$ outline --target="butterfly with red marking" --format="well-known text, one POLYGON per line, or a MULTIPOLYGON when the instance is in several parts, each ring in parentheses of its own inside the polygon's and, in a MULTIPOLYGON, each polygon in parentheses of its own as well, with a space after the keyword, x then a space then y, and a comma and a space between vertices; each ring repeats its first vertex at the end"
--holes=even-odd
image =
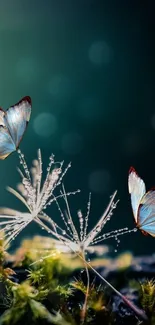
POLYGON ((144 182, 139 176, 136 171, 132 166, 129 171, 128 184, 129 192, 131 196, 131 202, 133 213, 137 228, 139 228, 142 232, 142 233, 151 235, 151 236, 155 237, 155 189, 152 189, 147 192, 146 191, 145 183, 144 182))
POLYGON ((31 111, 31 99, 29 96, 25 96, 27 97, 22 98, 18 103, 12 106, 5 111, 1 108, 0 109, 0 159, 4 159, 13 152, 17 150, 22 139, 30 119, 31 111))

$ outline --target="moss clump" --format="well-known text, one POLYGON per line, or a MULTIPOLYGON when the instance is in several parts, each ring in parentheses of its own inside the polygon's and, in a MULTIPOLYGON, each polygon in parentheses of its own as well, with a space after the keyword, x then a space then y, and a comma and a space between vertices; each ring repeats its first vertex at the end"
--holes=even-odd
MULTIPOLYGON (((119 314, 119 309, 113 311, 113 300, 115 297, 111 295, 111 290, 105 289, 100 284, 98 279, 94 279, 94 275, 90 273, 90 284, 85 316, 84 321, 81 321, 82 310, 87 289, 86 284, 86 276, 85 272, 81 272, 79 277, 79 271, 83 270, 83 266, 79 258, 77 258, 70 254, 61 254, 56 248, 50 240, 44 239, 44 237, 37 236, 31 240, 24 240, 19 249, 12 255, 6 254, 2 241, 0 248, 0 304, 1 302, 0 310, 1 314, 0 321, 0 325, 25 325, 30 324, 45 325, 49 324, 64 325, 116 325, 116 314, 119 314), (73 277, 78 274, 78 281, 73 277), (22 278, 21 273, 25 275, 22 278)), ((103 258, 102 260, 97 258, 91 261, 91 264, 108 270, 114 274, 112 279, 121 289, 121 281, 125 282, 125 273, 129 266, 133 258, 130 253, 120 255, 118 258, 113 259, 103 258)), ((129 287, 134 285, 140 293, 139 303, 150 316, 151 321, 153 325, 154 317, 155 295, 154 282, 142 282, 140 288, 138 282, 128 283, 129 287)), ((125 308, 123 305, 123 320, 119 315, 120 325, 128 324, 127 320, 130 313, 126 314, 125 308)), ((137 319, 132 313, 132 325, 137 324, 137 319)))
MULTIPOLYGON (((89 294, 87 306, 88 310, 90 308, 94 310, 95 311, 99 311, 104 310, 106 309, 105 304, 106 306, 106 300, 104 294, 104 290, 101 286, 97 287, 98 286, 93 283, 90 287, 89 292, 89 294)), ((74 286, 72 287, 80 291, 85 295, 87 289, 82 280, 77 280, 70 285, 74 286)))
POLYGON ((0 321, 0 325, 4 325, 27 324, 38 324, 39 320, 43 325, 45 320, 47 323, 61 325, 72 325, 64 319, 62 315, 58 313, 52 315, 48 310, 39 300, 42 300, 44 296, 41 292, 30 285, 28 281, 21 284, 13 287, 12 286, 12 290, 13 296, 12 303, 9 309, 1 316, 0 321))
POLYGON ((155 307, 155 280, 146 280, 142 283, 141 284, 141 303, 144 309, 150 312, 151 314, 154 311, 155 307))
POLYGON ((141 285, 140 292, 140 301, 142 306, 146 312, 149 317, 150 323, 152 325, 154 325, 155 323, 155 280, 153 279, 149 280, 146 280, 139 285, 141 285))

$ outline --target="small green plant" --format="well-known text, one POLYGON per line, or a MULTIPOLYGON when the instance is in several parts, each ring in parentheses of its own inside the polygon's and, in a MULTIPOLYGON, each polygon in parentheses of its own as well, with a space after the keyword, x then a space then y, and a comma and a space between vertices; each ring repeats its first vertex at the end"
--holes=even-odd
POLYGON ((147 312, 151 313, 155 313, 155 280, 153 279, 151 280, 146 280, 142 283, 141 284, 141 288, 140 293, 141 295, 140 300, 143 307, 147 312))
MULTIPOLYGON (((93 320, 93 319, 99 312, 102 316, 102 318, 103 320, 108 317, 110 318, 110 311, 108 307, 107 308, 108 304, 107 298, 104 293, 104 289, 102 286, 98 286, 94 283, 93 282, 90 286, 88 299, 87 299, 86 318, 86 322, 88 322, 88 323, 93 320)), ((79 279, 80 280, 76 280, 70 284, 74 287, 74 289, 81 291, 85 296, 87 289, 87 288, 83 282, 83 281, 79 279)))
MULTIPOLYGON (((42 320, 41 319, 45 320, 49 323, 54 324, 63 324, 62 322, 58 322, 58 317, 55 317, 57 316, 51 314, 48 310, 40 301, 44 298, 44 293, 46 296, 46 292, 41 291, 30 285, 29 282, 25 281, 25 282, 19 285, 15 286, 12 287, 12 292, 13 296, 12 303, 9 309, 1 316, 0 321, 0 325, 9 325, 20 324, 24 321, 24 317, 31 317, 31 324, 37 324, 38 320, 42 320)), ((60 315, 59 320, 63 319, 60 315)))
POLYGON ((9 308, 11 303, 12 297, 12 287, 15 285, 14 282, 9 278, 15 275, 15 273, 13 269, 6 267, 6 258, 8 254, 7 254, 5 249, 4 246, 4 239, 1 234, 0 245, 0 306, 4 308, 5 309, 6 307, 9 308))
POLYGON ((43 258, 39 260, 36 264, 32 265, 31 269, 29 271, 29 279, 31 283, 40 287, 40 286, 50 291, 54 289, 58 286, 58 282, 60 282, 62 278, 64 282, 65 278, 71 274, 71 271, 69 266, 67 266, 66 261, 64 261, 60 254, 54 251, 52 255, 47 258, 43 259, 43 258))

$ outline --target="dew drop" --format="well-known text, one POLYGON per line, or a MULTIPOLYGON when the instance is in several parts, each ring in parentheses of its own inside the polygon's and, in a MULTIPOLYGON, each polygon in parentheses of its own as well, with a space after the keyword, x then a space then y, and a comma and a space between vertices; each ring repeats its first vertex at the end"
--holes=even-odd
POLYGON ((97 233, 101 231, 101 227, 97 227, 95 231, 97 232, 97 233))

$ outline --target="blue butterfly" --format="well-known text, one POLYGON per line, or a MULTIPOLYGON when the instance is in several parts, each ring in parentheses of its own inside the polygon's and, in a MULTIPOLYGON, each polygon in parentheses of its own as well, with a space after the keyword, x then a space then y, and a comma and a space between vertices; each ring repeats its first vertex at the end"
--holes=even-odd
POLYGON ((31 99, 28 95, 22 99, 16 104, 7 109, 6 112, 1 108, 0 109, 0 159, 4 159, 10 154, 14 151, 18 149, 20 143, 27 127, 28 123, 30 119, 31 111, 31 99))
POLYGON ((150 190, 146 192, 145 184, 143 180, 139 177, 137 173, 133 167, 131 167, 129 171, 128 184, 129 192, 131 195, 131 203, 135 221, 136 223, 137 228, 139 228, 145 235, 148 234, 154 237, 155 237, 155 189, 150 190))

